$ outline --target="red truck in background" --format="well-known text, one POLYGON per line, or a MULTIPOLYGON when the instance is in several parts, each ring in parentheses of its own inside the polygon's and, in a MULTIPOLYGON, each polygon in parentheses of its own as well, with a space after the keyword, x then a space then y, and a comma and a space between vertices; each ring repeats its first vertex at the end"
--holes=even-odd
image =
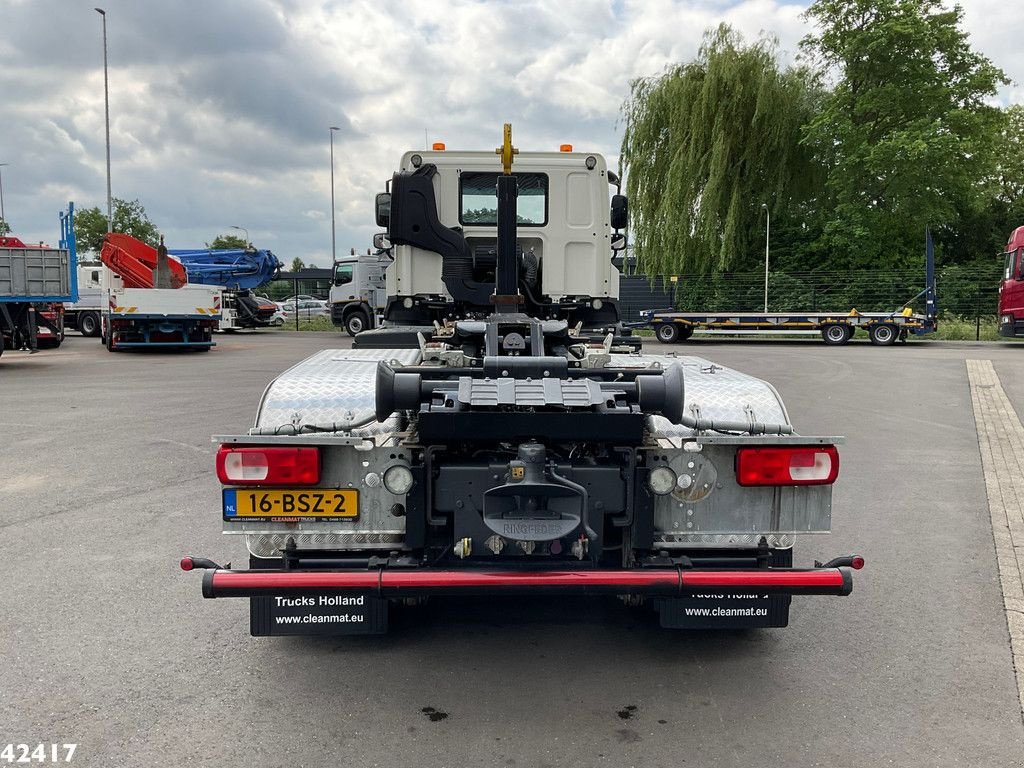
POLYGON ((1000 336, 1007 337, 1024 336, 1024 225, 1015 229, 1010 235, 1004 255, 1004 269, 999 291, 999 323, 998 332, 1000 336))

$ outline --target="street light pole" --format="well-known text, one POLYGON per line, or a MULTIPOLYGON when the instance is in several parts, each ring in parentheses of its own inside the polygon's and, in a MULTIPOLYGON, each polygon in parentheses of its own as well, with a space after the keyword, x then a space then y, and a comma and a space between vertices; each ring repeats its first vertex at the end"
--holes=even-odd
POLYGON ((331 213, 332 235, 332 266, 336 258, 336 236, 335 213, 334 152, 334 132, 338 131, 339 127, 333 126, 329 128, 330 141, 331 181, 331 213))
POLYGON ((765 268, 764 291, 764 312, 768 313, 768 290, 769 268, 769 255, 770 233, 770 212, 767 203, 762 203, 761 207, 766 213, 766 229, 765 252, 765 268))
MULTIPOLYGON (((3 194, 2 175, 2 171, 0 171, 0 221, 2 221, 6 224, 6 219, 4 211, 3 194)), ((9 163, 0 163, 0 168, 5 167, 9 165, 9 163)))
POLYGON ((244 232, 246 243, 247 245, 251 245, 251 242, 248 233, 247 229, 243 227, 235 225, 230 225, 230 228, 242 231, 244 232))
POLYGON ((108 78, 106 11, 97 7, 93 9, 102 16, 103 38, 104 80, 105 113, 106 157, 107 206, 107 232, 112 233, 112 205, 111 182, 110 135, 109 93, 108 78))

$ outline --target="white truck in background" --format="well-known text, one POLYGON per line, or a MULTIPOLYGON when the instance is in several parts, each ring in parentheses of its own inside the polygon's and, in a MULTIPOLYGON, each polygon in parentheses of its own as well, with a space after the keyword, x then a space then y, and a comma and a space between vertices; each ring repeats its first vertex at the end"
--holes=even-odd
POLYGON ((79 298, 74 302, 64 302, 64 328, 77 330, 85 337, 99 337, 101 330, 101 317, 104 307, 104 295, 102 274, 104 267, 101 262, 81 264, 77 267, 79 298))
POLYGON ((353 248, 349 255, 338 258, 334 264, 333 278, 329 296, 332 324, 343 329, 351 336, 368 329, 380 327, 388 298, 384 273, 393 260, 388 251, 378 248, 375 253, 368 248, 366 254, 357 254, 353 248))

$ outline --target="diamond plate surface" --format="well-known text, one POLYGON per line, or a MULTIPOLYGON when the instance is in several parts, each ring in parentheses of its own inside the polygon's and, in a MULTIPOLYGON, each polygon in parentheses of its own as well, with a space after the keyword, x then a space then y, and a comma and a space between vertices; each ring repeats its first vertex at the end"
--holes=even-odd
MULTIPOLYGON (((280 375, 268 387, 262 398, 255 427, 273 428, 298 422, 304 424, 324 424, 359 421, 372 417, 375 409, 374 393, 377 363, 381 360, 396 361, 407 365, 419 362, 420 350, 390 349, 353 349, 349 350, 324 350, 297 364, 280 375)), ((397 418, 392 418, 383 423, 372 422, 363 428, 352 431, 356 435, 386 434, 402 427, 397 418)))
MULTIPOLYGON (((788 424, 789 418, 781 399, 772 385, 760 379, 698 357, 642 354, 638 356, 611 355, 611 365, 636 366, 642 363, 656 363, 663 368, 675 364, 682 365, 684 373, 684 414, 710 419, 746 422, 751 421, 788 424)), ((661 416, 652 416, 650 420, 652 430, 666 436, 677 437, 691 437, 695 432, 685 427, 673 424, 661 416)))

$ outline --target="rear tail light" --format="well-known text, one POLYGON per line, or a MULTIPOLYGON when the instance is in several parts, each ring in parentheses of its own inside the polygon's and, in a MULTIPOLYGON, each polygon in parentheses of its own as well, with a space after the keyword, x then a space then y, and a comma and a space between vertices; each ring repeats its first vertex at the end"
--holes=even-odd
POLYGON ((817 446, 740 448, 737 452, 736 470, 738 485, 751 486, 818 485, 835 483, 839 470, 839 456, 835 445, 817 446))
POLYGON ((221 445, 216 456, 216 466, 218 478, 223 485, 298 485, 303 486, 316 485, 320 480, 320 458, 319 449, 315 447, 238 447, 221 445))

